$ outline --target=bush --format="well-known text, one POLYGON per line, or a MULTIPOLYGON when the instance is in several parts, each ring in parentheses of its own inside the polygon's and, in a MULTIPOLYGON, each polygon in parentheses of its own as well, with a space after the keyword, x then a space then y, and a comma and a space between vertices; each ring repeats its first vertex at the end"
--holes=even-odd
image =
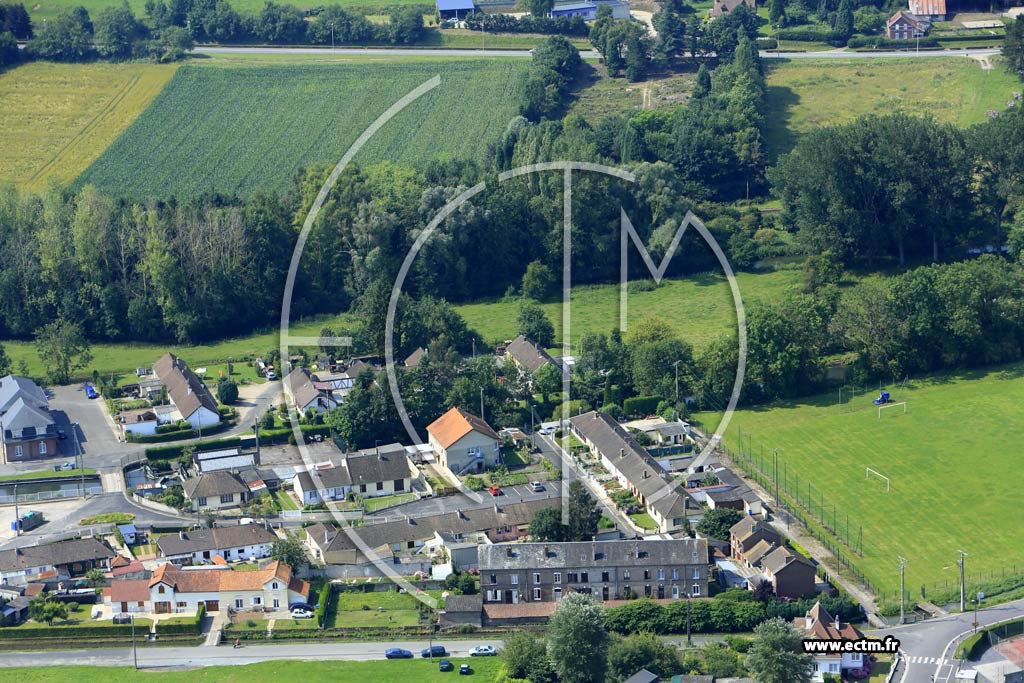
POLYGON ((485 487, 484 481, 481 478, 473 476, 467 476, 464 483, 466 487, 472 491, 482 491, 485 487))
POLYGON ((938 43, 936 39, 931 37, 924 37, 919 40, 890 40, 882 36, 856 36, 849 39, 846 47, 855 48, 890 49, 907 49, 919 47, 931 48, 937 47, 938 43))
POLYGON ((766 37, 758 37, 756 41, 758 49, 765 50, 773 50, 778 48, 778 40, 774 38, 766 37))
POLYGON ((776 37, 779 40, 787 40, 803 42, 829 42, 834 40, 833 32, 827 28, 819 26, 801 26, 797 27, 785 28, 776 31, 776 37))
POLYGON ((623 410, 627 416, 645 416, 655 412, 659 403, 663 400, 661 396, 642 396, 638 397, 627 398, 623 403, 623 410))

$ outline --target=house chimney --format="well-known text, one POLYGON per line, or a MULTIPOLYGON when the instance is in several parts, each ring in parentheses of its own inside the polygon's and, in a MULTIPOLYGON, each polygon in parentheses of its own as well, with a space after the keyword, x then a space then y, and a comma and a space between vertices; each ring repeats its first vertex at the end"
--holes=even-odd
POLYGON ((805 617, 805 630, 810 630, 813 626, 813 619, 810 615, 809 612, 805 617))
POLYGON ((181 540, 185 540, 185 534, 184 530, 179 530, 179 539, 181 540))
POLYGON ((649 472, 646 470, 644 470, 642 476, 643 479, 647 479, 649 476, 649 472))
POLYGON ((841 621, 839 616, 837 615, 835 618, 835 628, 837 632, 841 632, 841 621))
POLYGON ((620 457, 625 457, 625 450, 624 448, 620 448, 620 457))

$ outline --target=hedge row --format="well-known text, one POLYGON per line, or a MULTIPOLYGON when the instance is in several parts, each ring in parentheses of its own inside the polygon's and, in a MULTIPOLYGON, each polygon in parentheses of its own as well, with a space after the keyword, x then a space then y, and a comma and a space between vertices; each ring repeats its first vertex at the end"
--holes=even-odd
POLYGON ((157 632, 160 636, 173 634, 190 635, 200 635, 202 632, 202 621, 205 615, 205 605, 200 602, 197 613, 191 623, 183 623, 169 624, 161 622, 157 622, 157 632))
POLYGON ((627 416, 644 416, 656 412, 658 406, 664 399, 660 396, 640 396, 636 397, 628 398, 623 402, 623 409, 627 416))
MULTIPOLYGON (((274 445, 292 442, 293 432, 291 427, 286 427, 269 430, 260 430, 259 436, 261 445, 274 445)), ((321 435, 328 438, 331 434, 330 426, 325 425, 300 425, 300 431, 305 436, 310 436, 321 435)))
POLYGON ((915 39, 911 40, 890 40, 882 36, 857 36, 849 39, 847 43, 847 47, 854 48, 870 48, 903 49, 921 47, 937 47, 938 44, 935 38, 929 37, 924 37, 919 40, 915 39))
POLYGON ((778 48, 778 40, 774 38, 761 36, 756 39, 757 48, 764 50, 773 50, 778 48))
POLYGON ((124 625, 98 626, 93 625, 81 626, 65 626, 49 627, 43 626, 32 628, 0 628, 0 639, 45 639, 94 638, 103 638, 108 639, 121 636, 131 637, 132 628, 130 624, 124 625))
POLYGON ((803 42, 831 42, 836 40, 836 35, 829 29, 822 28, 811 26, 799 26, 794 27, 779 29, 774 36, 779 40, 787 40, 803 42))
POLYGON ((188 444, 152 447, 145 450, 146 460, 171 460, 181 456, 185 447, 194 447, 196 452, 202 452, 238 446, 240 442, 240 437, 229 437, 227 438, 211 441, 206 441, 194 444, 188 444))
POLYGON ((327 613, 332 595, 332 585, 330 581, 326 581, 318 594, 318 601, 314 613, 316 620, 322 629, 325 625, 325 617, 327 613))

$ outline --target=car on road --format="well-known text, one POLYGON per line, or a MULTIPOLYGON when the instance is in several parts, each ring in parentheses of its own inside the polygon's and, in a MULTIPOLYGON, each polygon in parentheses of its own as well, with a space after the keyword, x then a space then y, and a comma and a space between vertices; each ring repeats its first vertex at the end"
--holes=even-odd
POLYGON ((470 656, 496 656, 498 653, 497 649, 493 646, 489 645, 480 645, 472 648, 469 652, 470 656))
POLYGON ((489 493, 493 496, 498 496, 502 495, 502 491, 500 486, 496 485, 489 486, 489 493))
POLYGON ((459 675, 471 675, 473 672, 468 664, 461 664, 459 670, 459 675))
POLYGON ((435 645, 428 648, 424 648, 421 652, 421 657, 426 658, 447 657, 449 653, 448 653, 443 645, 435 645))
POLYGON ((444 672, 454 671, 454 667, 451 662, 447 659, 441 659, 439 663, 439 671, 444 672))
POLYGON ((86 394, 89 399, 95 399, 99 397, 99 394, 92 385, 87 383, 84 388, 86 394))
POLYGON ((407 649, 397 648, 390 648, 385 651, 385 657, 388 659, 396 659, 413 658, 413 653, 407 649))
POLYGON ((543 483, 538 481, 532 481, 529 485, 531 492, 539 492, 543 491, 545 487, 543 483))
POLYGON ((546 436, 551 434, 554 433, 554 429, 550 427, 545 427, 547 428, 542 428, 539 430, 539 434, 546 436))
POLYGON ((276 380, 277 378, 276 374, 274 371, 271 371, 267 372, 266 377, 269 380, 276 380))
POLYGON ((66 462, 61 465, 61 469, 65 471, 75 470, 76 466, 74 462, 66 462))
POLYGON ((291 610, 291 615, 293 619, 308 619, 313 618, 314 614, 313 611, 297 608, 291 610))

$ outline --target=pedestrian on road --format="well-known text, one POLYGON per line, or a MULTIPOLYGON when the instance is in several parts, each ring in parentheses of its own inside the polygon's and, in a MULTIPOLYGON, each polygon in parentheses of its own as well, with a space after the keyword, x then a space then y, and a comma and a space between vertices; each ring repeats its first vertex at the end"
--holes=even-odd
POLYGON ((240 638, 236 638, 233 648, 237 649, 237 648, 241 647, 241 645, 240 638))

